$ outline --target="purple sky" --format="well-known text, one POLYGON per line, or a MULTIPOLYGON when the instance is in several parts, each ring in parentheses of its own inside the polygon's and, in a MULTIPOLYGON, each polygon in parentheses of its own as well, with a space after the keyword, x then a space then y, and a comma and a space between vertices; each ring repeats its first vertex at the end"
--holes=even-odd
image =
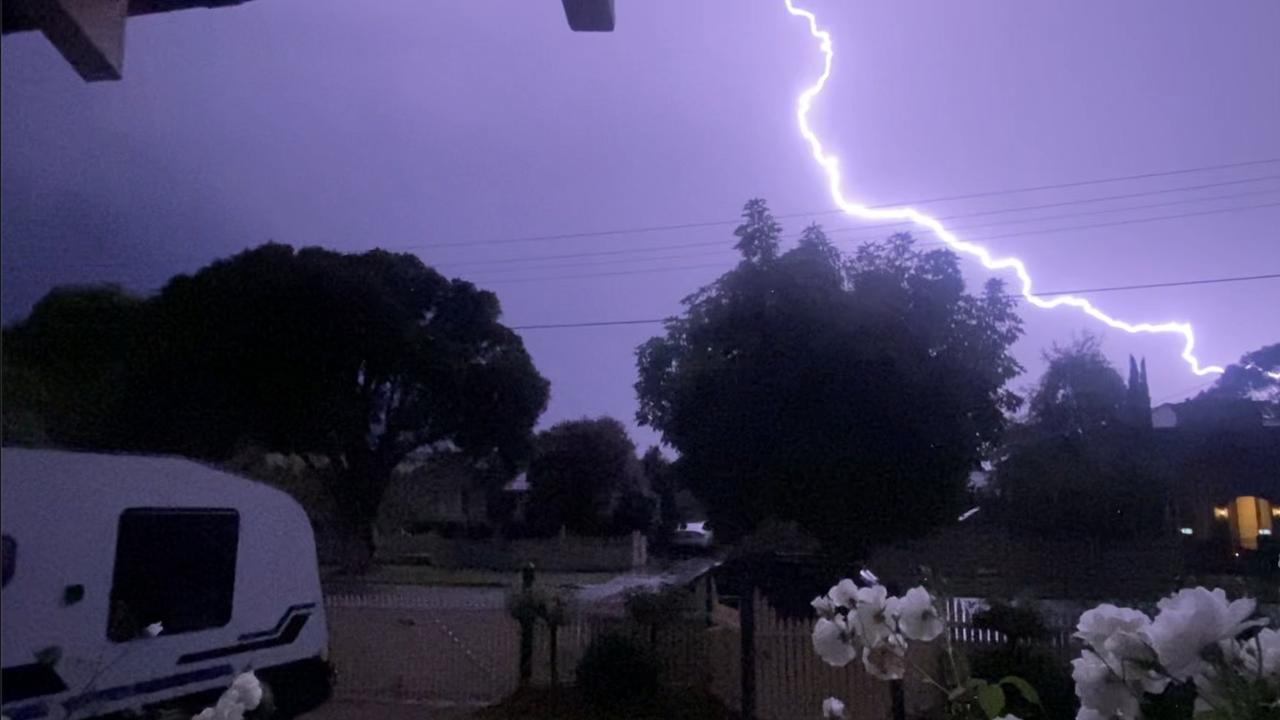
MULTIPOLYGON (((177 13, 130 21, 123 82, 85 85, 38 33, 3 38, 2 231, 3 317, 11 322, 56 283, 116 280, 136 289, 155 288, 170 275, 267 240, 348 250, 409 247, 448 274, 471 278, 500 294, 509 324, 648 318, 675 313, 680 298, 732 265, 731 226, 526 243, 487 243, 507 238, 734 219, 748 197, 763 196, 778 214, 829 211, 825 182, 794 129, 794 97, 820 69, 820 56, 802 24, 776 3, 617 0, 618 31, 599 35, 569 33, 559 2, 359 3, 311 0, 256 0, 238 8, 177 13), (493 261, 720 240, 726 250, 706 247, 518 263, 493 261), (673 267, 663 272, 530 280, 673 267)), ((836 39, 836 74, 813 112, 816 126, 843 160, 851 193, 873 202, 890 202, 1280 157, 1280 3, 1268 0, 1209 3, 1190 0, 1038 2, 824 2, 813 5, 836 39)), ((1280 178, 1089 205, 954 221, 953 226, 1024 220, 960 233, 970 238, 1271 203, 1244 211, 992 240, 993 249, 1025 258, 1040 288, 1063 289, 1280 272, 1280 178), (1034 218, 1158 203, 1176 204, 1053 220, 1034 218)), ((539 369, 554 383, 545 422, 606 413, 633 422, 634 348, 657 328, 631 326, 524 332, 539 369)), ((1202 360, 1220 364, 1280 337, 1280 281, 1104 294, 1094 298, 1109 313, 1133 321, 1189 320, 1196 326, 1202 360)), ((946 215, 1280 175, 1280 164, 926 205, 927 211, 946 215)), ((1178 359, 1179 339, 1108 332, 1103 347, 1119 365, 1129 351, 1148 357, 1154 399, 1184 395, 1201 383, 1178 359)), ((1026 311, 1027 335, 1016 352, 1035 378, 1041 349, 1085 329, 1106 330, 1073 311, 1026 311)), ((973 261, 965 264, 972 283, 987 276, 973 261)), ((830 214, 822 219, 831 230, 853 224, 830 214)))

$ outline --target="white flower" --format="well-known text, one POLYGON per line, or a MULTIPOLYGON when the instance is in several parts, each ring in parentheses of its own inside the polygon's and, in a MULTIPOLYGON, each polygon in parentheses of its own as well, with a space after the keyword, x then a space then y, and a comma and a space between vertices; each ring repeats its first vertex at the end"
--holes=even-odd
POLYGON ((829 620, 834 617, 836 609, 835 603, 826 595, 816 597, 811 601, 811 605, 819 617, 829 620))
POLYGON ((1140 704, 1138 695, 1115 674, 1099 656, 1092 652, 1086 651, 1081 657, 1072 661, 1072 677, 1075 682, 1075 691, 1081 703, 1081 714, 1077 714, 1077 720, 1084 720, 1083 714, 1086 708, 1095 712, 1097 716, 1109 719, 1118 716, 1125 718, 1137 718, 1140 704))
POLYGON ((829 589, 827 596, 831 599, 836 606, 851 610, 855 607, 858 589, 853 581, 847 578, 840 581, 829 589))
POLYGON ((1208 666, 1202 655, 1206 649, 1222 640, 1236 638, 1242 631, 1267 621, 1247 621, 1257 607, 1253 599, 1241 599, 1229 602, 1222 588, 1211 591, 1201 587, 1191 589, 1184 589, 1158 602, 1160 613, 1141 633, 1152 647, 1165 671, 1176 680, 1184 681, 1205 671, 1208 666))
POLYGON ((857 602, 855 611, 857 632, 865 643, 870 646, 876 646, 883 642, 896 632, 896 618, 899 600, 888 596, 885 588, 879 584, 870 587, 858 589, 856 597, 857 602))
POLYGON ((1017 715, 1007 714, 1002 716, 995 718, 995 720, 1022 720, 1017 715))
POLYGON ((195 716, 192 720, 242 720, 247 711, 255 709, 262 700, 263 692, 262 685, 252 672, 246 672, 237 676, 230 687, 221 695, 213 707, 207 708, 195 716))
POLYGON ((152 638, 161 634, 164 630, 162 622, 155 622, 144 627, 142 632, 145 637, 152 638))
POLYGON ((945 627, 935 608, 933 599, 924 587, 916 587, 911 589, 902 597, 898 607, 900 631, 909 639, 927 642, 933 640, 944 631, 945 627))
POLYGON ((836 720, 844 718, 845 704, 835 697, 828 697, 823 701, 822 706, 823 718, 826 720, 836 720))
POLYGON ((906 645, 905 639, 899 634, 895 632, 886 637, 884 641, 874 646, 868 646, 863 649, 863 660, 864 666, 868 673, 881 680, 892 680, 901 679, 905 676, 906 665, 905 661, 906 645))
POLYGON ((1168 678, 1153 670, 1156 659, 1155 651, 1147 644, 1141 632, 1151 623, 1150 618, 1140 611, 1108 604, 1102 604, 1082 614, 1078 623, 1076 636, 1084 640, 1101 661, 1126 680, 1131 688, 1156 694, 1163 692, 1168 683, 1168 678))
POLYGON ((1097 652, 1102 652, 1106 641, 1118 632, 1136 633, 1150 624, 1150 618, 1142 612, 1109 604, 1102 604, 1082 614, 1078 622, 1076 636, 1084 641, 1097 652))
POLYGON ((1104 716, 1094 709, 1082 705, 1079 709, 1076 716, 1076 720, 1112 720, 1111 718, 1104 716))
POLYGON ((843 667, 857 657, 857 650, 854 634, 850 631, 846 617, 837 615, 831 619, 821 618, 815 623, 812 638, 815 652, 829 665, 843 667))
POLYGON ((228 691, 235 692, 239 701, 245 706, 246 710, 253 710, 261 703, 263 695, 262 685, 253 672, 245 672, 236 677, 228 691))
POLYGON ((1119 630, 1104 642, 1103 648, 1099 651, 1105 662, 1121 675, 1131 688, 1139 688, 1144 692, 1156 694, 1163 693, 1169 682, 1169 678, 1155 669, 1157 659, 1155 653, 1138 633, 1119 630))
POLYGON ((245 707, 235 696, 228 691, 221 696, 214 707, 214 717, 220 720, 242 720, 245 712, 245 707))
MULTIPOLYGON (((1246 640, 1226 640, 1219 642, 1224 660, 1244 676, 1272 678, 1280 681, 1280 631, 1265 627, 1253 637, 1246 640)), ((1200 676, 1196 676, 1197 684, 1200 684, 1200 676)))

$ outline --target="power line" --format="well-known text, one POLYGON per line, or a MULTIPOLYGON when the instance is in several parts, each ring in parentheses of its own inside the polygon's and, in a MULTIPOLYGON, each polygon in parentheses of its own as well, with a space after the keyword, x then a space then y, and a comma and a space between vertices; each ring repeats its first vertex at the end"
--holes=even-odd
MULTIPOLYGON (((948 220, 1055 208, 1172 193, 1280 179, 1280 175, 1268 175, 1218 183, 1210 183, 1134 193, 1092 197, 1083 199, 1012 207, 943 216, 938 220, 948 220)), ((495 265, 588 257, 623 255, 673 249, 683 249, 695 247, 721 246, 726 243, 722 240, 678 243, 608 250, 601 250, 480 260, 468 260, 434 263, 439 266, 453 268, 475 266, 495 265)), ((1271 193, 1276 189, 1251 192, 1191 198, 1162 203, 1114 208, 1078 213, 1077 215, 1095 214, 1193 203, 1271 193)), ((825 231, 829 233, 903 226, 910 223, 898 222, 850 226, 825 231)), ((1008 221, 1013 224, 1067 216, 1052 216, 1008 221)), ((799 232, 786 235, 784 239, 799 238, 799 232)))
MULTIPOLYGON (((872 207, 890 207, 992 197, 1004 195, 1081 187, 1093 185, 1173 176, 1200 172, 1248 167, 1280 162, 1280 157, 1241 162, 1212 165, 1094 179, 918 199, 889 203, 872 207)), ((401 250, 486 245, 529 243, 657 232, 739 224, 742 218, 727 220, 702 221, 631 227, 604 230, 492 239, 486 240, 387 246, 387 250, 401 250)), ((842 214, 841 210, 824 210, 774 215, 776 219, 786 219, 798 217, 812 217, 842 214)))
MULTIPOLYGON (((1078 230, 1122 226, 1151 222, 1232 212, 1239 212, 1280 206, 1280 201, 1149 217, 1013 232, 967 239, 971 242, 979 243, 992 240, 1028 237, 1078 230)), ((509 278, 474 277, 466 279, 474 283, 488 285, 515 284, 552 281, 588 279, 660 273, 724 267, 724 263, 705 263, 690 265, 681 265, 603 272, 509 278)), ((648 261, 724 255, 728 260, 729 249, 706 253, 693 253, 647 258, 623 260, 628 263, 634 260, 648 261)), ((873 240, 878 235, 833 240, 834 244, 873 240)), ((915 244, 919 247, 936 247, 947 245, 939 241, 920 241, 915 244)), ((558 267, 605 265, 609 263, 583 263, 579 264, 564 264, 558 267)), ((558 266, 547 265, 520 269, 537 270, 553 269, 558 266)), ((159 292, 163 287, 147 287, 140 292, 159 292)), ((108 279, 99 281, 82 281, 87 283, 104 282, 129 282, 108 279)), ((721 240, 713 243, 698 243, 697 246, 722 245, 721 240)), ((488 272, 503 272, 504 270, 495 269, 488 272)), ((961 232, 967 228, 956 228, 961 232)))
MULTIPOLYGON (((940 220, 948 220, 1073 206, 1269 181, 1280 179, 1280 173, 1128 193, 1103 195, 1086 198, 1001 208, 942 216, 940 220)), ((1198 172, 1278 163, 1280 158, 1269 159, 1080 181, 891 203, 876 207, 896 206, 1002 195, 1192 173, 1198 172)), ((615 255, 723 245, 723 241, 702 241, 607 250, 452 262, 432 262, 437 266, 456 267, 615 255)), ((571 238, 659 231, 665 229, 733 225, 741 222, 741 217, 732 220, 647 226, 638 228, 538 236, 534 238, 513 238, 489 241, 383 246, 389 250, 469 246, 540 239, 571 238)), ((1170 205, 1200 202, 1265 193, 1270 191, 1193 198, 1165 203, 1107 209, 1078 214, 1096 214, 1170 205)), ((830 229, 829 233, 900 226, 905 223, 883 223, 830 229)), ((777 219, 842 214, 840 209, 776 215, 777 219)), ((123 262, 81 263, 81 267, 104 268, 127 266, 123 262)), ((1029 218, 1009 222, 1013 224, 1053 218, 1029 218)), ((800 235, 796 233, 786 235, 783 239, 794 239, 800 235)))
MULTIPOLYGON (((438 268, 447 268, 449 272, 457 272, 458 267, 484 265, 508 265, 519 260, 532 261, 604 256, 612 257, 632 253, 650 252, 654 249, 704 247, 715 246, 721 249, 707 253, 692 253, 634 258, 628 257, 577 263, 562 263, 511 267, 479 268, 484 273, 516 272, 584 267, 665 259, 679 259, 689 257, 707 257, 731 252, 731 247, 723 240, 718 240, 641 248, 573 253, 526 258, 437 264, 438 268)), ((1280 188, 1268 190, 1220 195, 1185 200, 1156 203, 1050 216, 993 222, 964 226, 956 231, 1062 219, 1161 207, 1179 206, 1191 203, 1269 195, 1280 192, 1280 188)), ((911 224, 907 222, 837 228, 825 231, 829 235, 837 233, 880 227, 893 227, 911 224)), ((836 242, 853 242, 879 239, 880 235, 868 235, 843 239, 836 242)), ((973 213, 938 218, 944 220, 981 215, 990 213, 973 213)), ((1163 216, 1137 219, 1150 222, 1167 218, 1163 216)), ((1212 212, 1228 212, 1239 208, 1223 208, 1212 212)), ((942 245, 933 241, 923 241, 920 245, 942 245)), ((782 239, 794 239, 800 235, 784 235, 782 239)))
MULTIPOLYGON (((978 243, 992 240, 1038 236, 1077 230, 1124 226, 1142 223, 1260 209, 1280 206, 1280 202, 1246 205, 1200 211, 1121 220, 1006 233, 966 239, 967 241, 978 243)), ((486 284, 509 284, 558 280, 582 279, 691 269, 716 266, 712 265, 690 265, 627 271, 526 277, 522 278, 470 278, 472 282, 480 282, 486 284)), ((942 247, 947 245, 940 241, 922 241, 915 244, 920 247, 942 247)), ((871 240, 872 236, 858 238, 848 238, 834 241, 838 243, 846 243, 871 240)), ((550 269, 543 267, 528 270, 550 269)), ((955 229, 963 232, 964 227, 955 229)))
MULTIPOLYGON (((1068 226, 1024 232, 1018 232, 986 236, 973 240, 979 242, 999 239, 1048 234, 1074 230, 1121 226, 1161 220, 1178 219, 1203 216, 1228 212, 1236 212, 1274 207, 1280 206, 1280 202, 1265 203, 1167 215, 1145 218, 1130 219, 1110 222, 1068 226)), ((920 244, 937 245, 946 245, 940 241, 920 244)))
MULTIPOLYGON (((1109 208, 1021 219, 1003 220, 965 225, 952 230, 959 232, 982 228, 1085 217, 1110 213, 1186 205, 1191 203, 1240 198, 1274 194, 1280 189, 1225 194, 1192 199, 1109 208)), ((874 228, 883 228, 912 226, 913 222, 884 223, 868 226, 874 228)), ((851 227, 837 229, 830 232, 844 232, 863 228, 851 227)), ((936 218, 940 220, 956 219, 961 216, 954 215, 936 218)), ((1229 211, 1234 208, 1223 208, 1206 211, 1213 212, 1229 211)), ((863 239, 875 239, 879 234, 868 234, 863 239)), ((1164 215, 1150 219, 1164 219, 1164 215)))
POLYGON ((1218 381, 1216 377, 1205 382, 1166 395, 1151 401, 1153 408, 1173 398, 1187 395, 1207 387, 1218 381))
MULTIPOLYGON (((1274 279, 1280 279, 1280 272, 1258 275, 1203 279, 1195 279, 1180 281, 1062 290, 1042 291, 1035 293, 1042 297, 1065 295, 1093 294, 1098 293, 1213 284, 1245 282, 1274 279)), ((510 326, 512 330, 564 329, 595 327, 652 324, 664 323, 668 318, 648 318, 640 319, 534 324, 510 326)), ((1020 295, 1010 294, 1020 299, 1020 295)))

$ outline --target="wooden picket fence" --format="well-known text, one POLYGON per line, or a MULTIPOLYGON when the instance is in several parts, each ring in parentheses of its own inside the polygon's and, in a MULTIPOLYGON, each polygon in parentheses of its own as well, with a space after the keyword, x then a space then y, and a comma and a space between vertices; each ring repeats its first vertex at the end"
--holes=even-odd
MULTIPOLYGON (((758 720, 785 720, 820 717, 822 701, 832 696, 844 701, 848 720, 887 720, 893 715, 890 684, 868 675, 860 660, 840 668, 829 666, 814 652, 812 644, 813 620, 780 618, 763 597, 757 594, 755 598, 755 663, 756 713, 758 720)), ((734 611, 722 609, 715 615, 722 621, 706 633, 710 636, 708 659, 712 692, 732 709, 741 708, 741 638, 734 611)), ((938 703, 941 698, 913 678, 905 682, 904 693, 908 716, 919 716, 938 703)), ((936 653, 930 647, 918 646, 910 649, 909 662, 931 667, 937 663, 936 653)))
MULTIPOLYGON (((509 617, 501 597, 491 597, 463 607, 405 593, 330 594, 326 599, 333 659, 339 674, 337 692, 345 696, 404 702, 493 703, 513 692, 518 685, 519 625, 509 617)), ((819 717, 822 700, 834 696, 844 701, 849 720, 888 720, 892 714, 890 685, 867 674, 859 660, 839 669, 825 664, 812 649, 812 618, 782 619, 761 595, 754 597, 756 715, 759 720, 784 720, 819 717)), ((558 631, 557 655, 560 683, 572 684, 576 667, 593 639, 605 633, 619 633, 653 646, 668 687, 706 687, 731 709, 741 708, 741 640, 738 610, 715 602, 709 616, 699 612, 660 629, 655 640, 646 628, 619 616, 586 614, 576 616, 558 631)), ((1067 601, 1046 601, 1038 604, 1051 635, 1037 644, 1066 662, 1079 651, 1070 638, 1084 604, 1067 601)), ((968 648, 1005 643, 1003 635, 972 625, 982 601, 971 598, 951 598, 945 605, 952 642, 968 648)), ((903 689, 908 717, 925 716, 942 701, 939 695, 910 673, 903 689)), ((540 622, 535 637, 532 682, 537 685, 550 684, 549 632, 540 622)), ((911 646, 909 663, 935 672, 941 661, 939 643, 911 646)), ((1260 609, 1280 624, 1280 607, 1272 605, 1260 609)))
MULTIPOLYGON (((990 645, 1006 643, 1005 634, 990 629, 975 627, 974 618, 985 606, 985 601, 975 598, 947 598, 945 607, 946 619, 954 642, 970 645, 990 645)), ((1072 637, 1080 615, 1087 608, 1083 604, 1056 602, 1037 603, 1036 610, 1044 621, 1049 633, 1047 637, 1036 642, 1037 646, 1051 649, 1070 648, 1073 642, 1072 637)))
MULTIPOLYGON (((557 662, 560 683, 571 684, 575 681, 575 670, 594 638, 607 634, 620 635, 630 638, 640 645, 649 646, 660 662, 664 685, 671 687, 703 686, 708 682, 707 663, 708 641, 704 625, 691 619, 679 621, 659 628, 655 636, 651 636, 650 629, 622 617, 590 614, 576 616, 557 631, 557 662)), ((536 685, 550 684, 550 630, 540 622, 535 632, 532 682, 536 685)))

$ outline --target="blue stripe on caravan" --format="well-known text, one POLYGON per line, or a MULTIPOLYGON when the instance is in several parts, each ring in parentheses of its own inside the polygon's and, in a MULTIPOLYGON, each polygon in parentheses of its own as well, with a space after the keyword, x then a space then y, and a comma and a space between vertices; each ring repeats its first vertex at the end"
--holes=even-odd
POLYGON ((266 649, 290 644, 295 641, 308 621, 310 613, 294 615, 278 637, 241 643, 240 644, 192 653, 180 656, 178 660, 179 665, 206 661, 257 650, 266 649))
POLYGON ((288 608, 273 628, 269 630, 254 632, 241 635, 238 639, 243 641, 274 636, 281 632, 292 614, 299 611, 312 609, 317 605, 313 602, 292 605, 288 608))
POLYGON ((180 687, 195 683, 232 675, 234 671, 231 665, 226 664, 178 674, 81 694, 62 703, 69 714, 93 703, 118 701, 138 695, 143 695, 180 687))

